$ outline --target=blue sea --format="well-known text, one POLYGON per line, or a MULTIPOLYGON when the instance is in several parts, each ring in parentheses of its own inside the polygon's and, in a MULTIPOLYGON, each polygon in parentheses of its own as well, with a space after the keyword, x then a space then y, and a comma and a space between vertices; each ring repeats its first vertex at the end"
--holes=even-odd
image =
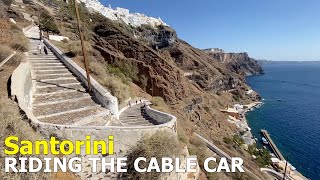
POLYGON ((252 134, 261 140, 260 129, 266 129, 277 146, 287 160, 300 172, 305 176, 313 180, 320 180, 320 63, 304 62, 306 63, 287 63, 263 64, 265 75, 247 77, 247 83, 262 96, 264 104, 262 107, 248 113, 247 117, 249 125, 252 129, 252 134))

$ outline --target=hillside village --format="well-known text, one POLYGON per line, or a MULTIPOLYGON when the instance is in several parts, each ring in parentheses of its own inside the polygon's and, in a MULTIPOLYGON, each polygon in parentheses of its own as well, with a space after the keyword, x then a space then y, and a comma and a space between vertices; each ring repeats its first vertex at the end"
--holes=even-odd
POLYGON ((144 24, 145 25, 149 25, 153 27, 160 26, 160 25, 167 26, 167 24, 162 21, 160 17, 158 19, 151 17, 149 17, 143 14, 137 13, 130 13, 128 9, 118 7, 114 9, 113 10, 111 6, 110 3, 108 7, 107 7, 103 5, 97 0, 81 0, 89 10, 95 11, 100 13, 111 20, 121 20, 128 25, 131 25, 135 27, 138 27, 144 24))

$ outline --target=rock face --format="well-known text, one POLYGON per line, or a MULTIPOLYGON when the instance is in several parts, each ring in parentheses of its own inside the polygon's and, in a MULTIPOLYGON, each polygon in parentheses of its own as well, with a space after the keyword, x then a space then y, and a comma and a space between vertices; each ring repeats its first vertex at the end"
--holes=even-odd
POLYGON ((228 53, 213 51, 203 50, 211 56, 217 61, 225 65, 230 70, 239 74, 248 75, 253 75, 262 74, 263 70, 261 66, 255 59, 251 58, 250 58, 246 52, 238 53, 228 53))
MULTIPOLYGON (((137 28, 127 28, 106 19, 107 20, 99 20, 97 24, 94 28, 95 36, 94 34, 95 48, 100 51, 103 56, 108 63, 113 64, 116 62, 123 62, 132 64, 139 68, 138 77, 145 76, 148 80, 145 89, 150 95, 163 97, 168 102, 172 104, 177 103, 191 94, 199 93, 198 91, 205 91, 213 93, 217 93, 241 87, 245 90, 244 75, 260 73, 261 67, 245 53, 234 54, 222 53, 218 53, 212 54, 193 47, 178 38, 175 31, 169 27, 163 26, 159 26, 155 29, 148 26, 141 26, 137 28)), ((134 80, 135 84, 142 86, 141 82, 134 80)))
MULTIPOLYGON (((96 33, 94 36, 95 48, 99 50, 107 62, 111 64, 122 61, 122 62, 131 64, 136 67, 138 67, 138 77, 146 76, 148 80, 145 88, 148 93, 156 96, 160 96, 167 100, 168 102, 175 103, 183 98, 187 95, 186 91, 187 87, 186 83, 187 79, 183 75, 182 71, 164 58, 151 47, 142 42, 137 40, 133 35, 108 20, 103 23, 95 27, 94 30, 96 33)), ((158 43, 156 38, 154 38, 151 43, 158 43)), ((135 83, 141 86, 141 82, 136 80, 135 83)), ((159 41, 160 45, 164 41, 159 41)), ((157 36, 150 36, 149 38, 157 36)))
POLYGON ((178 41, 178 38, 176 33, 175 30, 172 29, 167 26, 159 26, 156 28, 148 28, 147 26, 143 26, 138 28, 138 32, 134 34, 137 36, 137 35, 144 39, 147 43, 156 50, 159 49, 171 46, 172 45, 178 41))

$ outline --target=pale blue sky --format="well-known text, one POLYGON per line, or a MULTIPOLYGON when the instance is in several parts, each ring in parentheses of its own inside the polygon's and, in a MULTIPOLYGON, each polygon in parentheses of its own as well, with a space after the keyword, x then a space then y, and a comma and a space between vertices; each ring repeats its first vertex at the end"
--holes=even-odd
POLYGON ((195 47, 202 48, 216 47, 235 52, 246 51, 251 56, 258 59, 281 60, 320 60, 320 0, 217 0, 159 0, 101 0, 102 3, 106 5, 110 4, 114 7, 122 7, 130 9, 131 12, 140 12, 153 17, 161 17, 168 24, 176 30, 180 38, 186 41, 195 47))

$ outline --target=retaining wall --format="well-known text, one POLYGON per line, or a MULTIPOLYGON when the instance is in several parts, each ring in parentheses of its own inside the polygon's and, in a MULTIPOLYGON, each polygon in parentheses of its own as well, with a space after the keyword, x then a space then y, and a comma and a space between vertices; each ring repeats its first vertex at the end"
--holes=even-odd
POLYGON ((32 84, 31 71, 30 66, 28 62, 21 62, 19 66, 15 69, 12 75, 11 80, 13 82, 21 82, 19 83, 11 83, 11 88, 10 86, 11 91, 11 95, 12 95, 14 99, 18 100, 19 105, 23 107, 23 110, 30 108, 31 104, 33 91, 32 90, 32 84))
MULTIPOLYGON (((110 110, 111 114, 113 114, 116 118, 118 114, 118 101, 116 97, 112 96, 110 92, 109 92, 100 85, 96 80, 91 77, 92 92, 95 97, 99 102, 102 105, 106 108, 110 110)), ((86 72, 79 66, 73 61, 69 58, 56 47, 52 44, 46 39, 44 39, 44 42, 61 61, 67 66, 69 70, 73 73, 84 83, 87 88, 88 86, 86 72)))

